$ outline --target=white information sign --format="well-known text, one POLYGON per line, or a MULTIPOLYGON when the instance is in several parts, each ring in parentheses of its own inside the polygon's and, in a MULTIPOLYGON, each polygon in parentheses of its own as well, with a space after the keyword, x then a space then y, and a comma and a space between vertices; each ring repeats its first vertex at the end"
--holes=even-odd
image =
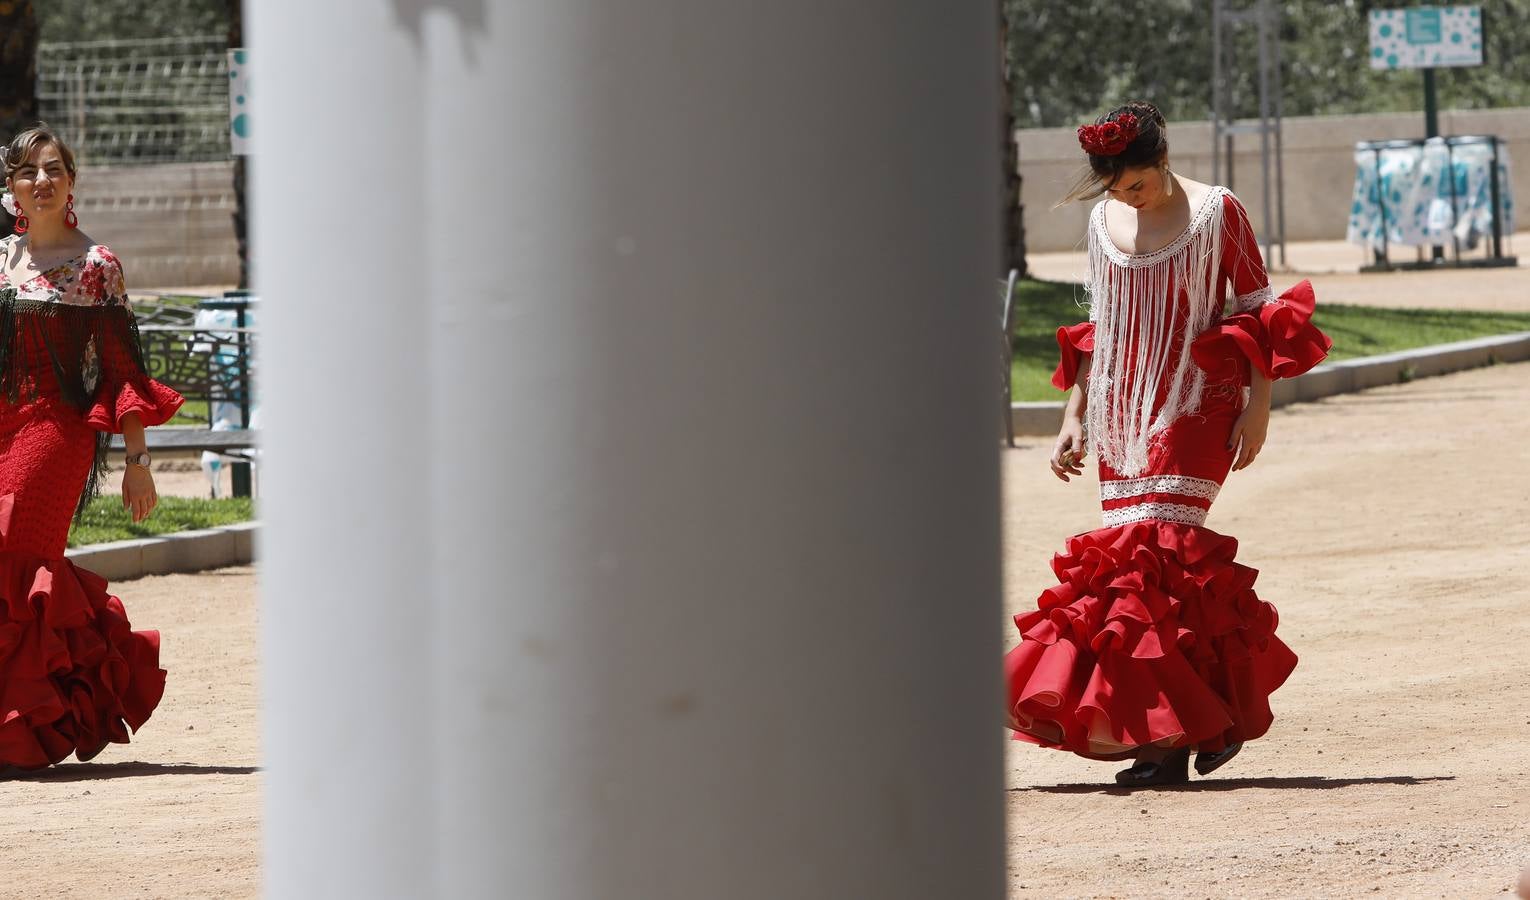
POLYGON ((231 155, 247 155, 249 134, 248 91, 248 79, 246 71, 247 50, 242 48, 228 50, 230 128, 229 132, 231 155))
POLYGON ((1370 10, 1370 25, 1371 69, 1403 69, 1437 67, 1477 66, 1483 63, 1483 29, 1480 8, 1473 5, 1370 10))

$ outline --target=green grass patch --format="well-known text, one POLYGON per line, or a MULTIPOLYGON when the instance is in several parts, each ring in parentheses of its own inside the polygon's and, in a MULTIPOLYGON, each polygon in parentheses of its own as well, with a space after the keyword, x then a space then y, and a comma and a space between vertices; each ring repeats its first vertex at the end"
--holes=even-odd
POLYGON ((208 426, 209 405, 207 401, 201 400, 188 399, 171 419, 164 424, 178 426, 196 425, 204 427, 208 426))
POLYGON ((69 547, 113 541, 152 537, 182 531, 214 527, 248 521, 255 517, 252 498, 225 498, 217 499, 162 497, 153 513, 144 522, 132 523, 130 511, 123 507, 120 495, 105 495, 93 499, 80 520, 72 526, 67 543, 69 547))
MULTIPOLYGON (((1328 360, 1337 361, 1462 340, 1530 330, 1530 313, 1382 308, 1319 302, 1313 322, 1335 342, 1328 360)), ((1088 318, 1082 303, 1085 296, 1082 285, 1026 279, 1016 285, 1014 353, 1011 375, 1013 401, 1065 400, 1066 395, 1052 387, 1049 380, 1058 360, 1055 332, 1059 326, 1074 324, 1088 318)))
POLYGON ((1074 324, 1087 319, 1087 309, 1082 305, 1086 296, 1082 286, 1077 284, 1023 279, 1017 283, 1012 317, 1016 324, 1013 339, 1013 360, 1011 370, 1012 401, 1051 401, 1065 399, 1066 394, 1055 389, 1049 381, 1058 362, 1058 348, 1055 335, 1057 327, 1074 324))
POLYGON ((1339 304, 1324 304, 1320 302, 1314 315, 1314 323, 1335 342, 1328 359, 1334 361, 1381 354, 1425 346, 1530 330, 1530 314, 1459 310, 1403 309, 1367 307, 1339 304))

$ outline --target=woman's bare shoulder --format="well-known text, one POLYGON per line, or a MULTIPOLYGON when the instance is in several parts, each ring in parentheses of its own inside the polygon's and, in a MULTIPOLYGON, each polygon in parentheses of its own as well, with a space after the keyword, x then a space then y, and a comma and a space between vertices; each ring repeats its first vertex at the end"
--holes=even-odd
POLYGON ((120 265, 118 258, 107 244, 98 242, 88 236, 82 234, 83 253, 87 260, 93 262, 120 265))
POLYGON ((1184 191, 1192 209, 1197 208, 1216 187, 1211 185, 1181 176, 1177 176, 1178 182, 1184 191))

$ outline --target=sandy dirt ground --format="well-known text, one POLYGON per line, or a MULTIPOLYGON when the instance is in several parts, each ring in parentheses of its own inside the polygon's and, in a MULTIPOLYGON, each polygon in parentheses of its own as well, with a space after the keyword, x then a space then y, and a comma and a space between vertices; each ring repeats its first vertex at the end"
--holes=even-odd
POLYGON ((1270 277, 1277 292, 1305 278, 1311 281, 1320 302, 1412 309, 1463 309, 1502 312, 1530 312, 1530 270, 1523 265, 1519 268, 1481 269, 1469 272, 1455 271, 1405 271, 1361 274, 1351 273, 1319 274, 1275 273, 1270 277))
POLYGON ((259 896, 260 795, 255 569, 243 567, 199 574, 150 577, 114 586, 136 628, 161 631, 161 664, 168 672, 166 695, 155 713, 129 745, 112 745, 89 763, 68 761, 50 769, 0 777, 0 897, 12 900, 47 898, 251 898, 259 896))
MULTIPOLYGON (((205 498, 211 496, 211 480, 201 467, 200 453, 172 452, 153 453, 153 469, 156 490, 160 496, 192 497, 205 498)), ((112 470, 102 488, 103 494, 121 494, 121 480, 124 469, 120 453, 113 453, 110 459, 112 470)), ((231 472, 228 465, 224 465, 218 473, 223 497, 232 496, 231 472)))
MULTIPOLYGON (((1220 772, 1186 787, 1129 793, 1112 786, 1113 765, 1015 743, 1007 744, 1008 878, 1015 897, 1476 897, 1503 893, 1530 857, 1530 556, 1530 364, 1489 368, 1279 409, 1273 414, 1270 444, 1252 469, 1233 475, 1207 525, 1241 539, 1240 560, 1261 570, 1257 589, 1282 612, 1281 634, 1303 661, 1275 697, 1276 726, 1220 772)), ((161 629, 169 686, 163 704, 130 746, 112 746, 94 761, 0 779, 0 898, 239 898, 259 895, 260 801, 255 569, 238 568, 209 573, 148 578, 116 586, 136 627, 161 629)), ((1045 470, 1046 442, 1030 438, 1004 455, 1006 615, 1028 609, 1051 580, 1047 562, 1068 534, 1098 527, 1094 479, 1063 485, 1045 470)), ((997 624, 1011 645, 1017 636, 1008 620, 997 624)))
MULTIPOLYGON (((1319 302, 1404 308, 1463 309, 1530 312, 1530 233, 1521 232, 1510 242, 1520 260, 1517 268, 1448 269, 1436 271, 1401 271, 1362 274, 1358 271, 1363 255, 1359 247, 1341 242, 1294 243, 1288 246, 1288 268, 1271 273, 1271 284, 1279 291, 1305 278, 1311 279, 1319 302)), ((1030 254, 1027 261, 1033 277, 1057 281, 1082 281, 1086 263, 1084 253, 1030 254)), ((1413 258, 1401 250, 1393 256, 1395 262, 1413 258)))
MULTIPOLYGON (((1256 589, 1281 612, 1280 634, 1302 659, 1294 675, 1272 700, 1277 719, 1270 733, 1214 775, 1180 788, 1127 792, 1113 786, 1114 765, 1012 741, 1007 756, 1010 888, 1015 897, 1482 897, 1507 892, 1530 857, 1530 446, 1530 363, 1487 368, 1275 410, 1268 444, 1254 466, 1230 477, 1206 526, 1240 539, 1239 560, 1260 570, 1256 589)), ((1039 592, 1055 582, 1047 565, 1068 534, 1099 527, 1096 479, 1061 483, 1045 467, 1050 441, 1032 439, 1004 454, 1006 615, 1032 609, 1039 592)), ((1006 649, 1019 636, 1005 620, 1006 649)))

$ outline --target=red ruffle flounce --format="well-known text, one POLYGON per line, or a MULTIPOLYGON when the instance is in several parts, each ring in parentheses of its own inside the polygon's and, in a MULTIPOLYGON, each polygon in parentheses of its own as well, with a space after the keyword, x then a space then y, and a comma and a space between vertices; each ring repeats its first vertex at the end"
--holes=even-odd
POLYGON ((1052 384, 1060 390, 1069 390, 1076 384, 1083 353, 1091 353, 1094 348, 1094 324, 1086 321, 1072 326, 1058 327, 1057 338, 1060 354, 1060 361, 1052 377, 1052 384))
POLYGON ((159 632, 132 630, 120 600, 107 592, 107 581, 65 559, 46 560, 13 553, 0 554, 0 717, 0 765, 32 770, 56 763, 73 752, 82 762, 96 756, 108 742, 124 743, 150 716, 164 692, 166 672, 159 667, 159 632))
POLYGON ((1195 746, 1208 751, 1265 734, 1273 719, 1267 698, 1292 672, 1297 658, 1275 634, 1278 617, 1274 607, 1259 600, 1252 588, 1258 571, 1234 562, 1237 540, 1200 527, 1145 521, 1074 536, 1052 565, 1061 583, 1041 594, 1037 611, 1015 617, 1023 639, 1004 660, 1010 725, 1020 739, 1101 759, 1129 757, 1140 745, 1195 746))
POLYGON ((1304 280, 1281 294, 1277 302, 1264 304, 1257 311, 1229 316, 1196 338, 1191 347, 1192 356, 1212 381, 1247 381, 1245 365, 1255 366, 1269 379, 1287 378, 1302 374, 1320 363, 1331 348, 1333 342, 1310 322, 1315 306, 1315 295, 1309 280, 1304 280))
POLYGON ((123 417, 132 412, 138 413, 144 427, 160 425, 172 418, 185 399, 173 389, 155 380, 145 378, 142 383, 126 382, 119 385, 104 385, 100 391, 99 398, 86 412, 86 421, 94 430, 121 434, 123 417))

